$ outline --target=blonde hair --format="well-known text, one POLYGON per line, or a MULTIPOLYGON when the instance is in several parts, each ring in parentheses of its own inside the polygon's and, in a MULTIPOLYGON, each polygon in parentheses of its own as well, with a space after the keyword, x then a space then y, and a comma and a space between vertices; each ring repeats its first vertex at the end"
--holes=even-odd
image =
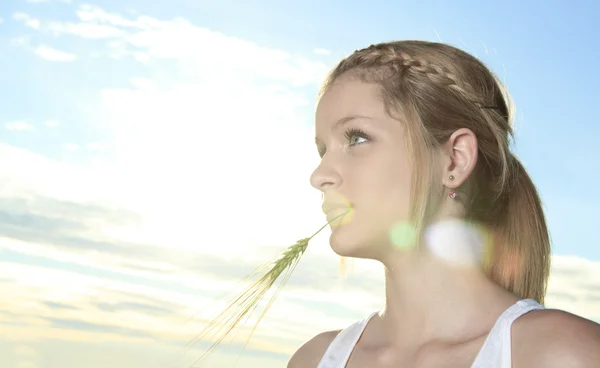
POLYGON ((384 104, 389 115, 404 123, 408 134, 407 148, 414 159, 415 177, 412 187, 411 213, 418 237, 435 215, 445 194, 436 177, 434 153, 457 129, 468 128, 476 135, 478 142, 478 162, 472 176, 458 191, 469 221, 482 225, 490 232, 491 242, 488 256, 484 266, 491 279, 520 298, 532 298, 543 304, 550 267, 550 240, 540 198, 535 187, 522 164, 510 151, 509 140, 513 136, 512 119, 513 113, 508 94, 500 81, 481 61, 461 50, 446 44, 418 41, 399 41, 378 44, 356 51, 341 61, 329 74, 320 92, 321 97, 341 76, 357 78, 362 81, 379 85, 384 104))

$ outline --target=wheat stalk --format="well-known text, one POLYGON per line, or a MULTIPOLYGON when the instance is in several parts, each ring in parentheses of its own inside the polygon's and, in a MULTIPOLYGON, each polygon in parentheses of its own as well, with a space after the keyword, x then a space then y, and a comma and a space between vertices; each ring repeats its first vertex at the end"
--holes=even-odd
POLYGON ((287 282, 307 248, 309 241, 333 221, 347 213, 346 211, 325 224, 310 237, 301 239, 284 250, 276 260, 264 264, 258 267, 248 276, 244 280, 246 281, 260 275, 260 277, 251 283, 246 289, 231 300, 226 308, 207 324, 208 325, 185 346, 187 351, 199 341, 206 338, 212 332, 220 335, 202 355, 194 362, 193 366, 203 359, 219 345, 245 317, 249 318, 265 295, 282 275, 284 275, 276 290, 259 317, 244 345, 245 348, 261 320, 272 305, 283 287, 287 282))

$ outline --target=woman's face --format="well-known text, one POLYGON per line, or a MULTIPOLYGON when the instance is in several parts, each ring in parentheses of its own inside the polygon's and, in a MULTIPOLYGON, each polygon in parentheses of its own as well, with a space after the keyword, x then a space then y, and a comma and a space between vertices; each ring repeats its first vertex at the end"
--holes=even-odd
POLYGON ((343 256, 379 259, 395 245, 401 246, 408 226, 411 185, 411 167, 406 146, 406 136, 403 124, 387 115, 376 84, 365 83, 353 78, 341 77, 325 93, 317 106, 316 117, 316 141, 322 160, 311 176, 311 185, 324 193, 323 209, 338 208, 329 213, 328 220, 343 213, 344 209, 350 210, 349 214, 333 222, 330 243, 335 252, 343 256))

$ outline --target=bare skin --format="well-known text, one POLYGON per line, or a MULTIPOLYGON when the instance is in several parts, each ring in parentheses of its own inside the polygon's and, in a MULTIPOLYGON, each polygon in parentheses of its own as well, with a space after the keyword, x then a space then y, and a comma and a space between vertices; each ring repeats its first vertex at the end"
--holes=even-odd
MULTIPOLYGON (((404 144, 406 137, 402 124, 388 116, 378 95, 377 86, 342 77, 328 91, 320 101, 316 115, 317 146, 324 158, 311 177, 311 185, 324 193, 326 207, 350 203, 353 209, 352 220, 333 225, 330 243, 334 252, 344 256, 379 260, 385 268, 386 297, 384 309, 370 321, 349 360, 347 368, 370 367, 471 367, 497 317, 519 299, 487 278, 476 259, 469 267, 456 267, 425 248, 400 249, 390 242, 390 228, 409 220, 410 185, 412 176, 410 156, 404 144), (347 133, 351 129, 359 129, 367 135, 354 132, 347 133)), ((600 363, 600 325, 565 312, 554 310, 542 310, 529 313, 516 320, 512 327, 513 367, 598 367, 600 363)), ((460 129, 453 134, 439 153, 439 185, 448 190, 458 187, 469 177, 477 161, 477 138, 469 129, 460 129)), ((316 367, 328 346, 340 331, 329 331, 318 335, 304 344, 291 358, 288 368, 303 368, 316 367)), ((458 202, 448 198, 437 215, 438 220, 463 217, 465 213, 458 202)))
MULTIPOLYGON (((600 329, 597 324, 564 311, 548 309, 532 312, 517 319, 512 327, 512 368, 541 367, 558 368, 565 367, 588 368, 597 367, 600 357, 598 351, 600 344, 600 329)), ((346 368, 356 368, 371 367, 380 368, 408 366, 422 368, 444 367, 461 368, 471 366, 487 335, 477 337, 470 341, 443 343, 430 342, 427 346, 422 346, 411 354, 402 355, 399 350, 392 346, 377 345, 378 333, 372 326, 368 326, 351 356, 346 368)), ((288 368, 313 368, 317 366, 326 349, 340 331, 336 330, 324 332, 312 338, 297 350, 288 363, 288 368)), ((380 318, 376 316, 373 321, 380 318)))

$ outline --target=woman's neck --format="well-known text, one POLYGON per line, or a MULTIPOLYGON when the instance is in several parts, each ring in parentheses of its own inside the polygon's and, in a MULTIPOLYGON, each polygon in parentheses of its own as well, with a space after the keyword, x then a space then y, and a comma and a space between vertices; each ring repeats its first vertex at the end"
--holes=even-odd
POLYGON ((405 345, 421 345, 431 341, 465 341, 487 332, 501 313, 509 306, 517 301, 516 297, 490 280, 479 266, 450 264, 425 252, 415 252, 399 256, 385 263, 385 276, 386 304, 382 314, 384 333, 391 343, 405 345))

